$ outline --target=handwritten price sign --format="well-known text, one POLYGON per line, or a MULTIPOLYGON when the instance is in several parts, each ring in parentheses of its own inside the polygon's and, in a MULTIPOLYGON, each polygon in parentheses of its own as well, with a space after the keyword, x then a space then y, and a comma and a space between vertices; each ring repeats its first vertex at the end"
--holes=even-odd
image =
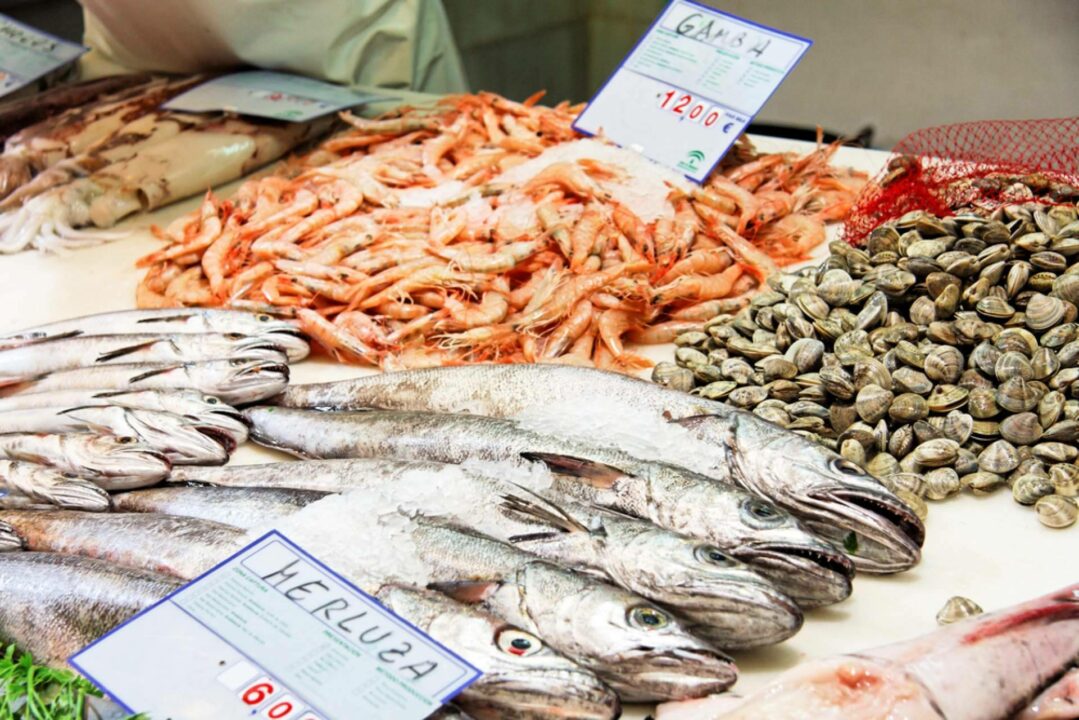
POLYGON ((575 129, 587 134, 602 133, 621 145, 633 148, 651 159, 678 170, 697 182, 703 181, 811 45, 811 41, 729 15, 688 0, 672 0, 574 123, 575 129), (657 98, 654 105, 641 100, 651 97, 657 98))

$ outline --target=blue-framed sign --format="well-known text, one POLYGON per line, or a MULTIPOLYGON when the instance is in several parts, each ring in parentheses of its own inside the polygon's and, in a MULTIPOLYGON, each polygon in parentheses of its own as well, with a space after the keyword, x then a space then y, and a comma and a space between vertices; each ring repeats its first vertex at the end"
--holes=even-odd
POLYGON ((177 720, 265 718, 273 720, 421 720, 481 676, 476 668, 377 602, 280 533, 271 532, 71 657, 70 663, 128 711, 177 720))
POLYGON ((601 134, 679 172, 698 183, 703 181, 811 46, 812 41, 730 15, 689 0, 672 0, 574 122, 574 128, 587 135, 601 134))
POLYGON ((5 15, 0 14, 0 98, 79 58, 88 48, 59 38, 19 22, 5 15))

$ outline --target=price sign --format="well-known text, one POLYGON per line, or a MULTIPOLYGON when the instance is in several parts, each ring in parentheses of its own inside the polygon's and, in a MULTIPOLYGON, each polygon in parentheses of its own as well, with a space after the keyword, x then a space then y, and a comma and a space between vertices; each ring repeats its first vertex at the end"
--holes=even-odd
POLYGON ((387 96, 360 92, 340 86, 286 73, 263 71, 248 71, 221 76, 205 82, 170 100, 163 105, 166 109, 188 112, 205 112, 222 111, 288 121, 305 121, 345 109, 380 100, 391 99, 387 96))
POLYGON ((340 577, 282 535, 272 532, 72 657, 70 663, 128 711, 177 720, 261 718, 271 720, 418 720, 427 716, 479 677, 479 671, 340 577))
POLYGON ((83 46, 60 39, 0 14, 0 96, 6 95, 73 61, 89 50, 83 46))
POLYGON ((694 181, 703 181, 811 45, 812 41, 747 21, 688 0, 672 0, 576 120, 573 127, 586 134, 603 134, 620 145, 635 149, 650 158, 685 174, 694 181))

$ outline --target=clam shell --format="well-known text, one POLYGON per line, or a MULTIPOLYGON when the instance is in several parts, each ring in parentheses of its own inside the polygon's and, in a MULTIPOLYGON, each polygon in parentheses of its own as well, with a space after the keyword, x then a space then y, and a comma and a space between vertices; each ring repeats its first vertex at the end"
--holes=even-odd
POLYGON ((894 456, 886 452, 879 452, 872 457, 865 465, 867 471, 875 477, 880 478, 897 473, 900 465, 894 456))
POLYGON ((1036 386, 1020 377, 1013 377, 1006 380, 998 387, 996 395, 996 403, 1003 409, 1013 413, 1026 412, 1036 407, 1043 393, 1038 392, 1036 386))
POLYGON ((853 398, 855 392, 852 378, 846 370, 838 366, 823 367, 819 373, 821 385, 830 393, 834 396, 844 400, 853 398))
POLYGON ((855 388, 859 390, 870 384, 877 385, 887 390, 891 390, 893 385, 891 374, 881 361, 874 359, 867 359, 855 363, 852 369, 852 375, 855 388))
POLYGON ((975 494, 987 494, 1005 485, 1006 481, 1002 475, 995 473, 984 471, 979 471, 965 477, 967 484, 975 494))
MULTIPOLYGON (((919 325, 928 325, 937 319, 937 314, 936 305, 933 300, 926 296, 920 296, 911 305, 908 311, 911 321, 919 325)), ((957 299, 959 294, 956 294, 957 299)))
POLYGON ((1037 474, 1024 474, 1015 479, 1012 485, 1013 498, 1019 503, 1025 505, 1033 505, 1040 498, 1053 494, 1053 486, 1047 478, 1037 474))
POLYGON ((1073 462, 1079 454, 1079 451, 1072 445, 1066 443, 1053 441, 1039 443, 1033 446, 1032 451, 1036 457, 1049 462, 1054 463, 1073 462))
POLYGON ((943 500, 959 492, 962 486, 959 476, 953 468, 947 467, 940 467, 926 473, 925 477, 926 489, 926 498, 932 500, 943 500))
POLYGON ((928 415, 929 409, 927 401, 919 395, 912 393, 904 393, 895 397, 887 413, 892 420, 902 423, 910 423, 924 418, 928 415))
POLYGON ((992 420, 975 420, 972 424, 972 437, 976 440, 993 441, 999 437, 999 423, 992 420))
POLYGON ((928 507, 924 500, 917 496, 904 490, 899 490, 894 493, 896 497, 909 507, 920 520, 925 521, 928 514, 928 507))
POLYGON ((1043 331, 1059 323, 1064 317, 1066 310, 1066 303, 1061 299, 1037 293, 1029 301, 1025 309, 1026 324, 1028 328, 1037 331, 1043 331))
POLYGON ((1053 282, 1052 291, 1055 295, 1068 302, 1075 304, 1079 304, 1079 274, 1064 274, 1056 278, 1053 282))
POLYGON ((924 364, 924 372, 929 379, 938 382, 953 384, 957 382, 964 368, 964 356, 957 348, 945 345, 934 347, 925 357, 924 364))
POLYGON ((721 400, 729 396, 730 393, 738 387, 736 382, 723 380, 725 381, 716 381, 700 387, 695 392, 702 397, 713 400, 721 400))
POLYGON ((936 616, 937 623, 940 625, 946 625, 980 614, 984 612, 982 608, 971 600, 961 596, 954 596, 948 599, 936 616))
POLYGON ((777 407, 758 405, 752 412, 759 417, 772 423, 785 428, 791 421, 790 416, 782 409, 777 407))
POLYGON ((1010 267, 1005 280, 1005 288, 1006 294, 1009 299, 1013 299, 1025 286, 1031 274, 1031 268, 1030 264, 1024 261, 1017 261, 1010 267))
MULTIPOLYGON (((954 467, 957 473, 962 477, 974 473, 978 471, 977 455, 974 451, 966 448, 961 448, 958 452, 954 467)), ((963 483, 966 484, 965 478, 963 483)))
POLYGON ((790 402, 796 400, 800 396, 801 387, 796 383, 790 380, 782 379, 778 379, 769 383, 765 386, 769 393, 770 397, 785 402, 790 402))
POLYGON ((996 402, 996 391, 988 388, 975 388, 970 391, 967 405, 971 416, 977 419, 982 419, 991 418, 997 415, 999 411, 999 407, 996 402))
POLYGON ((937 468, 954 463, 959 449, 959 443, 946 438, 940 438, 924 442, 917 446, 913 453, 915 460, 921 465, 926 467, 937 468))
POLYGON ((961 412, 958 410, 953 410, 946 415, 941 430, 946 437, 962 445, 966 443, 970 438, 973 427, 973 419, 971 415, 961 412))
POLYGON ((970 359, 971 364, 984 373, 988 375, 995 375, 995 365, 1002 353, 998 348, 988 341, 984 341, 979 344, 971 351, 970 359))
POLYGON ((653 369, 651 378, 653 382, 673 389, 688 392, 693 389, 695 382, 693 372, 670 362, 659 362, 653 369))
POLYGON ((957 385, 942 384, 934 387, 927 400, 930 411, 937 413, 947 412, 963 406, 967 402, 970 390, 957 385))
POLYGON ((1044 380, 1055 374, 1061 368, 1061 364, 1055 352, 1046 346, 1038 349, 1031 360, 1032 375, 1034 379, 1040 380, 1044 380))
POLYGON ((892 374, 893 385, 895 390, 905 392, 910 392, 922 395, 930 392, 933 386, 932 383, 924 373, 909 367, 902 367, 896 369, 892 374))
POLYGON ((1007 320, 1015 314, 1016 310, 1008 303, 1006 299, 996 295, 988 295, 977 302, 976 309, 980 315, 988 320, 999 321, 1007 320))
POLYGON ((1000 433, 1002 438, 1016 445, 1029 445, 1037 442, 1042 436, 1043 430, 1036 414, 1032 412, 1023 412, 1004 418, 1000 423, 1000 433))
POLYGON ((1052 424, 1043 432, 1042 440, 1056 442, 1073 443, 1079 439, 1079 421, 1071 420, 1062 420, 1052 424))
POLYGON ((1055 494, 1050 494, 1038 499, 1035 504, 1035 511, 1040 522, 1047 527, 1060 529, 1074 525, 1079 515, 1079 506, 1073 498, 1055 494))
POLYGON ((907 456, 913 449, 916 442, 912 425, 903 425, 894 429, 890 435, 888 442, 888 452, 897 458, 907 456))
POLYGON ((892 392, 874 384, 868 384, 858 391, 855 402, 855 407, 859 416, 867 423, 876 423, 886 416, 892 403, 894 396, 892 392))
POLYGON ((796 364, 788 360, 784 356, 773 355, 757 361, 754 365, 763 372, 766 380, 785 379, 792 379, 799 374, 799 370, 796 364))
POLYGON ((1019 466, 1019 457, 1014 446, 1005 440, 999 440, 989 445, 979 454, 978 463, 981 470, 997 474, 1009 472, 1019 466))
POLYGON ((1079 467, 1071 464, 1061 463, 1051 465, 1049 472, 1049 477, 1056 494, 1073 497, 1079 494, 1079 467))
POLYGON ((677 363, 683 366, 691 368, 697 365, 703 365, 708 364, 708 359, 706 354, 694 348, 684 347, 680 347, 675 350, 675 356, 677 363))
POLYGON ((865 447, 859 442, 852 438, 842 441, 840 448, 840 455, 846 459, 859 465, 864 467, 866 463, 866 456, 865 447))
POLYGON ((1014 351, 1019 352, 1028 357, 1031 357, 1038 347, 1038 342, 1034 335, 1024 328, 1007 328, 999 333, 994 342, 995 347, 1002 352, 1014 351))
POLYGON ((745 409, 751 409, 768 397, 768 389, 761 386, 744 386, 732 390, 727 397, 727 401, 736 406, 745 409))
POLYGON ((818 368, 825 351, 824 343, 814 338, 798 338, 787 348, 784 357, 794 363, 800 373, 804 373, 818 368))

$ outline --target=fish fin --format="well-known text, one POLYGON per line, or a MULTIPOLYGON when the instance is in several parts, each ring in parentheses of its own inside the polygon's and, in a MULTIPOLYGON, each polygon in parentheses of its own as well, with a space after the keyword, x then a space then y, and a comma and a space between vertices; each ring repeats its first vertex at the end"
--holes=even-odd
POLYGON ((557 532, 538 532, 529 534, 513 535, 508 537, 508 542, 512 544, 528 542, 539 540, 550 540, 560 536, 561 534, 557 532))
POLYGON ((12 388, 17 386, 31 383, 44 377, 44 375, 37 375, 39 376, 29 378, 25 376, 0 376, 0 388, 12 388))
POLYGON ((154 376, 172 371, 183 367, 183 364, 176 364, 150 370, 132 377, 128 379, 129 385, 149 378, 154 376))
POLYGON ((692 428, 701 423, 706 418, 713 417, 713 414, 704 413, 680 417, 677 418, 671 417, 669 413, 665 413, 665 416, 669 423, 680 425, 688 428, 692 428))
POLYGON ((428 584, 427 589, 434 590, 462 603, 471 604, 481 603, 492 595, 499 587, 501 583, 494 581, 477 581, 459 580, 455 581, 437 582, 428 584))
POLYGON ((608 489, 612 487, 618 479, 626 475, 623 471, 614 467, 585 459, 551 453, 523 452, 520 456, 527 460, 544 463, 551 470, 557 473, 573 476, 597 488, 608 489))
POLYGON ((146 318, 136 321, 136 324, 145 324, 152 323, 171 322, 181 320, 187 320, 197 315, 194 313, 178 313, 178 314, 159 317, 146 318))
POLYGON ((93 394, 91 397, 98 399, 103 399, 120 396, 133 393, 129 390, 116 390, 114 391, 105 391, 93 394))
POLYGON ((502 495, 501 507, 509 512, 521 516, 526 520, 535 520, 555 526, 560 532, 568 533, 575 532, 588 532, 588 528, 575 519, 559 506, 526 488, 521 487, 522 490, 534 496, 535 500, 529 500, 513 494, 502 495))
POLYGON ((83 335, 85 331, 79 330, 73 330, 53 335, 41 334, 36 334, 20 339, 8 338, 4 339, 0 339, 0 348, 4 349, 33 346, 43 344, 54 340, 69 339, 83 335))
POLYGON ((151 347, 163 340, 157 339, 124 347, 108 352, 100 354, 94 361, 98 363, 105 362, 151 347))

